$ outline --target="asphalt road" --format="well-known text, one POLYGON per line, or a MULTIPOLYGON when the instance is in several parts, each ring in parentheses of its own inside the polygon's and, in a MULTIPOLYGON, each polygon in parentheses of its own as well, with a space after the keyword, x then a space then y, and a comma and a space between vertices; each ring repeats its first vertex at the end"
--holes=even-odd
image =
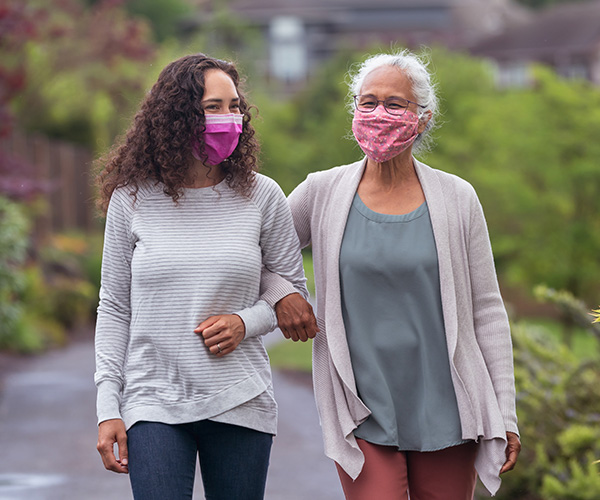
MULTIPOLYGON (((97 437, 95 413, 95 387, 93 383, 94 360, 92 339, 90 333, 86 338, 78 339, 65 348, 49 352, 41 356, 11 360, 9 368, 5 359, 0 359, 5 364, 0 373, 0 500, 93 500, 132 499, 127 476, 115 474, 104 470, 95 447, 97 437)), ((334 464, 324 456, 319 425, 311 388, 306 376, 276 371, 274 375, 274 387, 279 406, 279 430, 273 446, 266 495, 266 500, 344 500, 334 464)), ((194 499, 204 499, 198 474, 194 499)))

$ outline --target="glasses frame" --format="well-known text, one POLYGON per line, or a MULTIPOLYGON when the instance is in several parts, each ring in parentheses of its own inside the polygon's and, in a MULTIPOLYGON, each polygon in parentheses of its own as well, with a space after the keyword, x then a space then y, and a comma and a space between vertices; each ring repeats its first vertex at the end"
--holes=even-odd
MULTIPOLYGON (((385 103, 389 98, 384 100, 380 100, 374 99, 376 101, 376 105, 370 110, 363 110, 359 109, 359 104, 357 99, 363 95, 358 94, 352 96, 354 101, 354 106, 356 110, 362 113, 369 113, 374 112, 381 103, 383 106, 385 111, 389 114, 395 116, 401 116, 405 114, 408 109, 408 105, 401 113, 392 113, 387 107, 385 103)), ((425 109, 426 107, 416 102, 403 98, 396 98, 401 99, 409 103, 415 104, 418 108, 425 109)), ((366 95, 369 96, 369 94, 366 95)))

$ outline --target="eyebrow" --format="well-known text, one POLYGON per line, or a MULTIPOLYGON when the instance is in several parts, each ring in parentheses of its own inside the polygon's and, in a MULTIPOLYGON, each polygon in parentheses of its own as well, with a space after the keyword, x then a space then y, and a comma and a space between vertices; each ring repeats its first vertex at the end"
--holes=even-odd
MULTIPOLYGON (((397 99, 408 102, 409 103, 415 104, 420 108, 426 108, 426 106, 422 105, 415 101, 413 101, 404 97, 398 96, 390 96, 385 99, 386 101, 390 99, 397 99)), ((359 94, 358 96, 362 97, 366 97, 376 99, 378 97, 372 94, 359 94)))
MULTIPOLYGON (((385 99, 394 99, 409 100, 405 98, 400 96, 394 95, 390 96, 389 96, 385 99)), ((377 97, 373 94, 360 94, 361 97, 371 97, 376 99, 377 97)))
MULTIPOLYGON (((200 101, 203 103, 212 102, 222 103, 224 100, 222 99, 212 98, 204 100, 200 101)), ((231 100, 233 102, 238 101, 241 99, 238 97, 231 100)))

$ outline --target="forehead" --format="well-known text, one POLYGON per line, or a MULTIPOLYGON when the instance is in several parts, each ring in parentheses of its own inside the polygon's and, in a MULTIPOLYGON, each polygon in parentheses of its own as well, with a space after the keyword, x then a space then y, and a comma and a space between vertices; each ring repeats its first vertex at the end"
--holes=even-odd
POLYGON ((403 97, 410 100, 414 100, 414 96, 412 90, 412 83, 402 70, 396 67, 390 66, 381 66, 368 73, 364 79, 360 90, 360 94, 371 94, 381 98, 392 96, 396 96, 403 97))
POLYGON ((235 85, 231 77, 221 70, 217 69, 209 69, 204 76, 204 84, 205 88, 204 97, 206 99, 217 96, 221 94, 238 97, 238 93, 235 85))

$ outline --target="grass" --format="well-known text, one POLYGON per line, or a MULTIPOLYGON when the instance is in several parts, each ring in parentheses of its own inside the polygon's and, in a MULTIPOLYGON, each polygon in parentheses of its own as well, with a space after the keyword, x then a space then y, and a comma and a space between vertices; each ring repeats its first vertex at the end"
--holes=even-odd
POLYGON ((278 368, 295 370, 310 373, 312 369, 312 340, 305 342, 293 342, 289 340, 284 340, 269 347, 268 352, 271 362, 272 368, 278 368))

